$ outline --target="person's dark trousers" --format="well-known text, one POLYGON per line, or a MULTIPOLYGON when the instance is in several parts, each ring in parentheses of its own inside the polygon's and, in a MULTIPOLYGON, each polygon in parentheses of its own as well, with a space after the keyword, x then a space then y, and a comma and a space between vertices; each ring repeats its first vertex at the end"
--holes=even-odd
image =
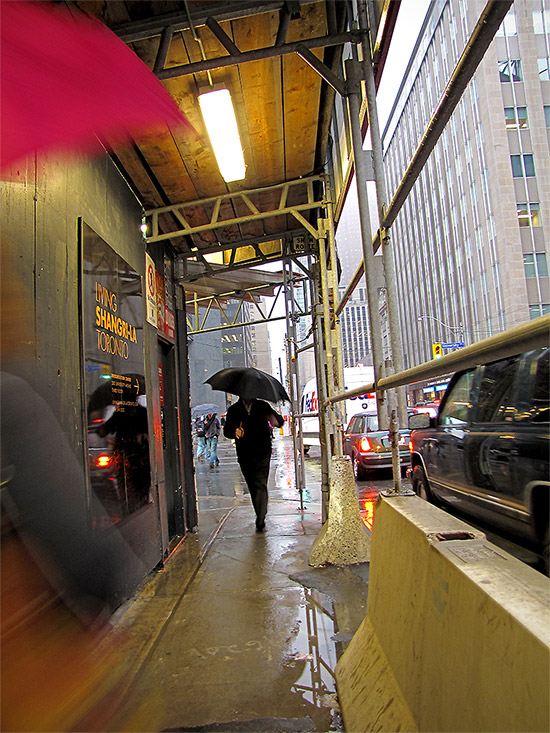
POLYGON ((267 511, 268 499, 268 491, 267 486, 270 467, 270 455, 265 458, 254 462, 244 462, 240 463, 241 469, 249 490, 256 515, 256 527, 263 528, 267 511))

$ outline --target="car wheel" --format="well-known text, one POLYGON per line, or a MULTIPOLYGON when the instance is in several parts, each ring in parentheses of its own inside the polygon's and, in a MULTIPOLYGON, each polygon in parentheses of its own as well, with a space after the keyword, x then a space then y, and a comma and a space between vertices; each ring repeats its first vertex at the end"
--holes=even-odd
POLYGON ((364 480, 366 477, 366 472, 359 460, 357 454, 352 455, 353 468, 354 476, 356 480, 364 480))
POLYGON ((412 482, 414 492, 421 498, 429 502, 433 502, 433 498, 431 493, 426 475, 422 467, 416 466, 413 471, 412 482))

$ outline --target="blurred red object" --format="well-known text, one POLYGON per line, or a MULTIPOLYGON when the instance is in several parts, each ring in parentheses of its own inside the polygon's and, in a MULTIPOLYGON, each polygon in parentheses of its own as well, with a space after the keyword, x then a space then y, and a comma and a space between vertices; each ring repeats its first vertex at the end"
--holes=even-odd
POLYGON ((22 0, 0 0, 0 170, 37 150, 83 147, 90 150, 98 147, 97 135, 119 139, 129 132, 144 132, 152 125, 163 122, 191 127, 162 84, 132 50, 102 23, 80 12, 73 12, 46 2, 33 3, 22 0))

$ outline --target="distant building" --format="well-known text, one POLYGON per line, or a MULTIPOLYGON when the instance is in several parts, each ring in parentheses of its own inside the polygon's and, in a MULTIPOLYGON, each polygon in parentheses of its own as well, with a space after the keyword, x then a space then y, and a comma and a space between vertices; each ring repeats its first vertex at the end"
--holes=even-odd
MULTIPOLYGON (((395 254, 405 368, 432 358, 432 343, 470 343, 550 312, 550 284, 548 274, 550 203, 549 145, 550 127, 550 81, 549 58, 550 10, 546 0, 516 0, 468 87, 390 232, 395 254)), ((390 201, 485 4, 485 0, 442 0, 431 5, 383 136, 388 194, 390 201)))
MULTIPOLYGON (((268 325, 265 321, 264 323, 256 323, 247 327, 250 333, 251 355, 251 362, 249 365, 268 373, 272 373, 271 362, 270 342, 268 325)), ((251 303, 249 306, 249 314, 251 321, 264 318, 265 310, 263 315, 256 305, 251 303)))
MULTIPOLYGON (((366 288, 363 286, 356 289, 340 315, 340 323, 343 363, 344 367, 351 367, 372 364, 372 359, 369 335, 366 288)), ((339 288, 339 298, 341 299, 345 288, 339 288)))
MULTIPOLYGON (((189 366, 190 388, 191 406, 207 403, 219 404, 221 412, 225 410, 225 393, 213 390, 209 385, 205 385, 204 381, 210 376, 224 367, 221 351, 220 340, 220 331, 206 331, 188 336, 189 366)), ((204 328, 213 328, 220 325, 220 311, 213 308, 204 324, 204 328)), ((204 319, 205 311, 200 309, 200 320, 204 319)))
MULTIPOLYGON (((340 316, 341 337, 344 367, 354 367, 358 365, 372 364, 366 290, 363 279, 344 308, 340 316)), ((341 268, 338 292, 339 301, 363 258, 362 245, 356 185, 354 176, 342 215, 338 223, 336 234, 337 250, 341 268)), ((376 200, 374 200, 374 208, 371 212, 371 219, 373 228, 376 215, 376 200)))
MULTIPOLYGON (((237 327, 222 329, 221 334, 222 356, 224 368, 234 366, 252 366, 252 356, 251 335, 248 327, 242 326, 235 326, 237 327)), ((236 300, 228 302, 225 308, 225 313, 230 322, 234 320, 239 309, 238 322, 246 322, 249 318, 249 303, 243 303, 239 300, 236 300)), ((222 323, 226 323, 225 317, 222 323)))

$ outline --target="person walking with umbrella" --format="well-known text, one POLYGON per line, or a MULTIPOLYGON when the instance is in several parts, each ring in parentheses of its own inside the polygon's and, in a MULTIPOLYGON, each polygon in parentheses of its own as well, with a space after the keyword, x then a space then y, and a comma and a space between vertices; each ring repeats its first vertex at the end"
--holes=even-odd
POLYGON ((195 430, 197 441, 197 460, 201 462, 204 453, 208 459, 209 455, 207 451, 204 424, 204 418, 199 416, 200 417, 195 418, 195 430))
POLYGON ((239 464, 249 490, 256 515, 256 530, 261 533, 264 529, 268 503, 268 482, 272 445, 272 428, 283 426, 283 417, 273 409, 269 403, 255 398, 251 399, 240 398, 237 402, 228 409, 224 429, 224 436, 234 440, 239 464))
POLYGON ((207 449, 209 456, 210 470, 220 463, 217 457, 217 444, 221 428, 219 419, 217 417, 216 413, 209 413, 204 422, 204 431, 207 449))
POLYGON ((213 388, 238 395, 240 399, 227 410, 223 432, 226 437, 235 441, 238 462, 248 487, 256 516, 256 531, 263 533, 268 502, 268 484, 272 444, 272 428, 282 426, 284 421, 281 415, 266 401, 262 397, 275 403, 281 400, 289 400, 288 394, 281 383, 274 377, 253 367, 229 367, 218 372, 204 381, 213 388))

